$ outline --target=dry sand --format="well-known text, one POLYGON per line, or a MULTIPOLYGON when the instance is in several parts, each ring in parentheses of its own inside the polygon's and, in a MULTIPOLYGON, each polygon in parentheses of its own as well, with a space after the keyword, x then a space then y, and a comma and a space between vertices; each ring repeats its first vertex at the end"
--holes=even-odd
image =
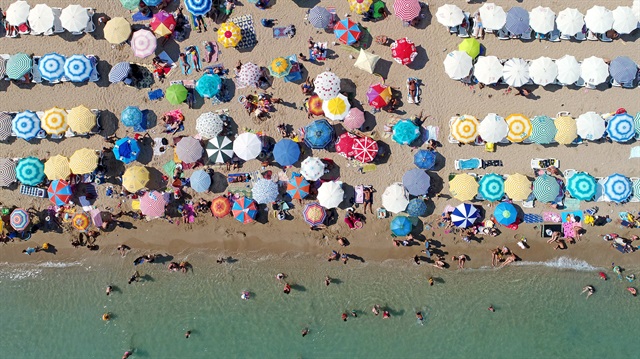
MULTIPOLYGON (((498 147, 495 153, 486 153, 481 146, 457 146, 446 143, 450 116, 467 113, 482 118, 491 111, 505 116, 515 111, 530 116, 545 114, 554 117, 558 111, 568 111, 575 117, 587 111, 607 113, 624 106, 631 112, 638 111, 639 91, 616 88, 591 91, 565 88, 534 89, 536 100, 502 94, 501 90, 486 88, 472 90, 448 78, 441 63, 448 52, 457 48, 460 39, 452 35, 432 17, 439 6, 445 3, 453 3, 471 13, 481 5, 457 1, 430 1, 430 13, 418 28, 406 27, 394 16, 376 23, 363 23, 373 36, 383 34, 392 38, 409 37, 419 48, 419 55, 409 68, 393 62, 389 48, 374 43, 369 50, 383 57, 375 71, 386 77, 386 83, 400 89, 406 96, 405 79, 418 76, 424 83, 421 105, 403 104, 399 113, 418 114, 421 110, 432 116, 424 125, 439 125, 442 146, 436 171, 429 171, 435 186, 448 195, 446 180, 456 158, 502 159, 505 167, 474 171, 479 174, 495 171, 501 174, 521 173, 530 174, 529 161, 535 157, 555 157, 561 161, 561 169, 573 168, 603 177, 617 171, 631 177, 640 177, 639 160, 627 160, 632 144, 591 144, 574 147, 512 144, 498 147)), ((237 96, 252 93, 253 89, 236 90, 234 100, 221 106, 199 103, 191 111, 185 106, 172 106, 167 101, 149 102, 145 91, 108 83, 107 76, 112 64, 122 61, 150 63, 151 59, 136 59, 128 46, 115 51, 102 36, 102 30, 76 37, 67 33, 48 37, 24 36, 14 39, 0 38, 3 53, 25 52, 40 55, 54 51, 67 55, 81 53, 98 55, 102 80, 96 84, 18 85, 3 82, 0 109, 9 111, 42 110, 57 106, 69 109, 80 104, 103 110, 102 122, 107 134, 128 135, 130 131, 118 124, 119 113, 128 105, 137 105, 158 115, 180 107, 186 116, 186 130, 179 135, 195 135, 195 120, 200 113, 227 107, 237 127, 261 130, 278 140, 276 125, 285 121, 297 129, 308 123, 305 113, 298 109, 305 100, 297 85, 276 79, 269 92, 292 103, 291 107, 278 105, 270 120, 256 125, 236 100, 237 96)), ((349 231, 341 221, 322 232, 310 232, 298 209, 292 210, 295 220, 280 222, 270 218, 268 223, 243 225, 230 218, 219 220, 200 218, 192 225, 174 226, 163 221, 135 222, 136 229, 114 231, 100 236, 101 253, 123 242, 140 251, 169 251, 173 254, 205 249, 228 255, 242 254, 256 256, 268 253, 307 253, 321 257, 337 246, 333 238, 339 234, 347 236, 353 245, 346 251, 376 262, 395 257, 410 260, 423 247, 394 248, 390 240, 389 221, 370 217, 363 230, 349 231)), ((232 68, 238 60, 267 66, 274 57, 306 51, 306 40, 311 36, 317 41, 333 42, 335 36, 316 30, 304 22, 305 11, 318 2, 277 0, 269 10, 262 11, 245 1, 238 5, 232 16, 253 14, 259 43, 252 51, 240 52, 234 49, 222 49, 219 61, 232 68), (280 26, 295 24, 298 34, 293 38, 273 39, 270 30, 259 25, 261 17, 277 18, 280 26)), ((468 266, 477 267, 490 264, 489 249, 505 243, 516 249, 514 234, 524 234, 532 249, 515 251, 526 260, 543 261, 562 255, 584 259, 595 265, 630 262, 633 255, 622 256, 600 239, 601 232, 589 227, 584 239, 560 254, 539 238, 539 228, 524 224, 516 232, 506 229, 499 238, 483 238, 482 243, 466 244, 439 229, 423 231, 424 237, 438 240, 449 254, 467 253, 472 259, 468 266)), ((609 58, 625 55, 640 62, 637 32, 612 43, 592 42, 539 42, 501 41, 490 35, 481 41, 489 54, 501 58, 518 57, 533 59, 542 56, 557 58, 569 54, 581 59, 594 55, 609 58)), ((339 178, 349 185, 372 184, 377 190, 374 206, 380 206, 380 196, 386 186, 401 179, 404 172, 413 167, 411 149, 385 139, 392 155, 372 173, 362 174, 336 153, 314 150, 313 155, 334 158, 340 169, 339 178)), ((56 154, 71 155, 75 150, 85 147, 100 149, 106 145, 100 135, 89 139, 76 137, 56 142, 46 140, 29 143, 19 140, 0 144, 3 157, 36 156, 43 159, 56 154)), ((347 81, 359 101, 366 104, 365 91, 378 78, 353 67, 349 54, 358 54, 344 46, 330 46, 331 59, 320 65, 304 62, 311 78, 328 68, 347 81)), ((73 249, 69 244, 70 235, 47 235, 38 233, 27 243, 11 243, 0 250, 0 261, 22 261, 28 259, 18 253, 27 246, 47 241, 57 246, 59 259, 92 256, 84 249, 73 249)), ((0 193, 3 204, 45 209, 50 201, 22 196, 15 190, 1 189, 0 193)), ((215 41, 214 24, 209 23, 209 32, 193 33, 182 44, 169 41, 164 49, 174 58, 187 45, 201 45, 202 41, 215 41)), ((77 3, 96 8, 96 18, 102 15, 132 17, 116 0, 95 2, 84 0, 77 3)), ((538 5, 549 6, 557 12, 568 6, 577 7, 583 14, 591 5, 578 0, 560 1, 541 0, 517 5, 530 9, 538 5)), ((436 228, 439 215, 446 204, 458 205, 459 201, 441 199, 428 203, 433 214, 422 221, 436 228)), ((385 113, 368 116, 366 126, 379 132, 391 116, 385 113)), ((618 211, 639 208, 631 204, 620 206, 598 203, 601 213, 616 216, 618 211)), ((161 157, 145 156, 144 165, 159 168, 172 157, 169 153, 161 157)), ((347 1, 325 1, 321 5, 335 6, 340 17, 349 12, 347 1)), ((198 73, 186 76, 175 70, 167 80, 198 79, 198 73)), ((115 201, 105 198, 103 185, 97 205, 114 207, 115 201)), ((603 231, 629 235, 628 231, 610 223, 603 231)), ((611 9, 619 5, 630 5, 630 1, 607 1, 601 3, 611 9)), ((258 161, 248 161, 243 169, 249 171, 261 169, 258 161)), ((66 6, 67 1, 49 0, 49 6, 66 6)), ((542 204, 537 204, 531 213, 540 213, 548 209, 542 204)), ((513 5, 512 1, 496 0, 506 9, 513 5)), ((153 137, 159 136, 161 129, 159 125, 151 131, 153 137)), ((167 89, 169 81, 152 87, 167 89)), ((223 168, 215 167, 216 172, 227 173, 223 168)), ((43 260, 42 254, 28 260, 43 260)), ((215 186, 222 193, 223 186, 215 186)))

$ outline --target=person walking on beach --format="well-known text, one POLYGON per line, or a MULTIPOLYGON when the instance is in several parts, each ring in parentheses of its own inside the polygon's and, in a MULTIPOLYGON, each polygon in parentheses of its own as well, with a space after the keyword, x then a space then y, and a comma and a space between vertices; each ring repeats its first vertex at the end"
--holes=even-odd
POLYGON ((458 260, 458 269, 464 269, 464 267, 467 257, 465 254, 462 254, 458 256, 452 256, 452 261, 458 260))
POLYGON ((378 316, 379 315, 380 305, 376 304, 372 307, 372 313, 373 311, 374 315, 378 316))
POLYGON ((582 294, 586 292, 587 292, 587 296, 586 297, 587 299, 592 295, 594 294, 595 290, 594 286, 588 285, 584 287, 581 293, 582 294))
POLYGON ((118 250, 122 257, 124 257, 126 254, 128 250, 130 250, 132 249, 128 246, 124 244, 120 244, 116 249, 118 250))

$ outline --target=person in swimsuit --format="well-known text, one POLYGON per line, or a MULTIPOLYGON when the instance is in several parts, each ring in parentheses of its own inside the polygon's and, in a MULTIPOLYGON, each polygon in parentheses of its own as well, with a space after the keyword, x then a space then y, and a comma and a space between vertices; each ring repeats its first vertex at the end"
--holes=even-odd
POLYGON ((111 285, 110 285, 106 287, 106 295, 109 296, 111 294, 112 290, 113 289, 111 285))
POLYGON ((182 63, 184 74, 188 73, 191 67, 189 63, 188 64, 187 56, 185 53, 181 53, 180 52, 179 57, 182 63))
POLYGON ((276 279, 279 281, 281 281, 287 276, 283 273, 279 273, 276 275, 276 279))
POLYGON ((376 316, 380 314, 379 313, 380 306, 377 304, 372 307, 372 311, 376 316))
POLYGON ((373 194, 375 191, 373 188, 369 187, 365 187, 363 188, 364 206, 364 212, 365 214, 367 210, 367 206, 369 209, 371 214, 375 214, 374 213, 372 209, 373 199, 373 194))
POLYGON ((587 294, 586 298, 588 299, 590 296, 594 294, 595 290, 594 286, 588 285, 584 287, 582 292, 580 293, 582 294, 586 292, 587 292, 587 294))
POLYGON ((189 338, 191 334, 191 331, 187 331, 185 334, 185 338, 189 338))
POLYGON ((326 286, 329 286, 331 282, 331 278, 328 276, 326 276, 324 282, 326 286))
POLYGON ((341 316, 342 320, 346 322, 348 317, 347 313, 345 313, 343 312, 341 316))
POLYGON ((287 283, 286 282, 283 290, 283 291, 285 294, 289 294, 291 291, 291 286, 287 283))
POLYGON ((385 310, 383 313, 383 319, 388 319, 390 318, 390 314, 389 312, 385 310))
POLYGON ((419 310, 417 313, 416 311, 416 317, 420 324, 422 324, 424 319, 422 314, 419 310))
POLYGON ((491 304, 488 308, 489 311, 494 312, 495 312, 495 309, 491 304))
POLYGON ((126 351, 125 352, 122 357, 122 359, 126 359, 130 357, 133 353, 133 349, 126 351))
POLYGON ((309 329, 308 328, 304 328, 302 331, 302 337, 304 337, 309 333, 309 329))

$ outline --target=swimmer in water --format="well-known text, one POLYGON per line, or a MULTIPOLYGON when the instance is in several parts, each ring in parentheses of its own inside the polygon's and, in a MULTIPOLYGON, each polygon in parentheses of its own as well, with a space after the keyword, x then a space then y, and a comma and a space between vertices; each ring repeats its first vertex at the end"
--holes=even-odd
POLYGON ((587 292, 587 294, 586 298, 588 299, 590 296, 594 294, 595 290, 594 286, 588 285, 584 287, 582 292, 580 293, 582 294, 586 292, 587 292))
POLYGON ((247 291, 243 291, 241 295, 241 299, 246 300, 248 300, 250 297, 250 293, 247 291))
POLYGON ((495 312, 495 309, 491 304, 488 308, 489 311, 494 312, 495 312))
POLYGON ((380 306, 377 304, 373 306, 372 311, 376 316, 380 314, 379 313, 380 306))
POLYGON ((420 323, 422 323, 424 319, 422 314, 419 310, 417 313, 416 311, 416 317, 420 323))
POLYGON ((605 273, 603 272, 599 272, 599 274, 600 278, 606 281, 607 279, 607 277, 605 273))
POLYGON ((287 283, 286 282, 283 290, 283 291, 285 294, 289 294, 291 291, 291 286, 287 283))
POLYGON ((341 316, 342 320, 346 322, 348 317, 347 313, 345 313, 343 312, 341 316))
POLYGON ((281 281, 287 276, 283 273, 279 273, 276 275, 276 279, 280 281, 281 281))
POLYGON ((326 286, 329 286, 331 282, 331 278, 328 276, 326 276, 324 282, 326 286))
POLYGON ((106 295, 109 296, 111 294, 112 290, 112 286, 110 285, 106 287, 106 295))
POLYGON ((357 317, 357 313, 356 310, 351 310, 350 314, 354 317, 357 317))
POLYGON ((304 337, 309 333, 309 329, 308 328, 304 328, 302 331, 302 337, 304 337))
POLYGON ((126 351, 125 352, 122 357, 122 359, 126 359, 130 357, 133 353, 133 349, 126 351))
POLYGON ((185 338, 189 338, 191 334, 191 331, 187 331, 185 334, 185 338))
POLYGON ((635 280, 635 275, 633 274, 631 274, 624 277, 630 282, 633 282, 631 281, 635 280))
POLYGON ((385 310, 383 313, 383 319, 387 319, 390 318, 390 314, 389 312, 385 310))
POLYGON ((105 321, 109 321, 110 319, 110 314, 108 313, 104 313, 102 317, 102 320, 105 321))
POLYGON ((434 281, 432 277, 429 277, 428 280, 430 286, 433 286, 434 285, 434 281))

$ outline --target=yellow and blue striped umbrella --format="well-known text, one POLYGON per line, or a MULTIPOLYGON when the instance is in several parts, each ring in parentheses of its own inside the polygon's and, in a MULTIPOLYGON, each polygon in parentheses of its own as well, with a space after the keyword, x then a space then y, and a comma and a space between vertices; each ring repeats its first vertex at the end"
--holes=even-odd
POLYGON ((453 179, 449 181, 449 190, 453 197, 461 201, 469 201, 473 199, 478 193, 478 188, 479 186, 476 180, 473 176, 466 174, 457 174, 453 179))
POLYGON ((50 109, 45 111, 43 116, 41 119, 41 127, 45 132, 49 134, 58 135, 63 133, 67 130, 68 126, 67 121, 67 114, 65 110, 57 107, 54 107, 50 109))

